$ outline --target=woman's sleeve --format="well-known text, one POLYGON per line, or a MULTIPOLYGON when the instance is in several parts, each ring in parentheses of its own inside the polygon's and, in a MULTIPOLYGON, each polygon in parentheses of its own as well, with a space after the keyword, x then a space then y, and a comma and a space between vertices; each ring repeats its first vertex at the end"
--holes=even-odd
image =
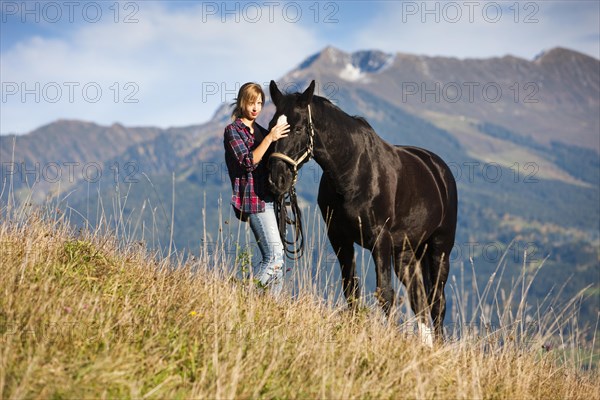
POLYGON ((234 127, 230 125, 225 130, 224 136, 226 148, 226 150, 233 154, 241 167, 247 171, 252 171, 257 168, 258 164, 254 164, 253 155, 250 149, 246 145, 246 144, 242 139, 238 131, 234 127))

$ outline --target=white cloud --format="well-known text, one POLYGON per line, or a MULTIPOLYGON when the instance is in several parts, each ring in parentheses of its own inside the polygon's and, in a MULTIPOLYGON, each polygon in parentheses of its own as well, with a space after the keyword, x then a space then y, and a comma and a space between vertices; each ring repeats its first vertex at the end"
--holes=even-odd
POLYGON ((249 18, 240 18, 239 22, 230 14, 223 23, 220 15, 208 15, 200 3, 186 8, 170 8, 158 2, 142 3, 136 17, 138 23, 115 23, 111 21, 73 25, 70 30, 55 38, 30 37, 20 42, 2 54, 0 64, 3 86, 2 113, 0 133, 22 133, 59 118, 75 118, 106 124, 119 121, 127 125, 179 126, 206 121, 223 101, 231 102, 240 83, 250 80, 262 83, 279 77, 318 47, 314 32, 300 25, 281 19, 263 17, 253 24, 249 18))

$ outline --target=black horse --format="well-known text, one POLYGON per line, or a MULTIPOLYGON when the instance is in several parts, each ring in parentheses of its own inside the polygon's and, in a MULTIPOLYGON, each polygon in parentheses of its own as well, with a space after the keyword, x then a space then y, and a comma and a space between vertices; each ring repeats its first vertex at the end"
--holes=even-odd
POLYGON ((318 196, 318 204, 328 227, 328 236, 340 263, 345 297, 352 306, 356 305, 358 283, 355 274, 354 242, 371 251, 376 267, 377 287, 376 296, 388 316, 395 298, 392 286, 391 265, 393 261, 396 274, 407 289, 411 307, 418 318, 419 329, 423 339, 430 345, 432 340, 430 314, 437 338, 443 340, 443 322, 446 306, 444 290, 449 272, 449 256, 454 244, 457 218, 457 192, 455 180, 449 168, 439 156, 421 148, 390 145, 378 136, 373 129, 363 118, 350 116, 325 98, 313 95, 315 82, 311 83, 304 93, 282 94, 274 81, 270 82, 270 95, 277 109, 269 127, 274 125, 280 115, 285 114, 291 130, 289 136, 276 142, 270 161, 269 179, 272 191, 280 196, 288 192, 295 181, 298 168, 313 155, 323 170, 318 196))

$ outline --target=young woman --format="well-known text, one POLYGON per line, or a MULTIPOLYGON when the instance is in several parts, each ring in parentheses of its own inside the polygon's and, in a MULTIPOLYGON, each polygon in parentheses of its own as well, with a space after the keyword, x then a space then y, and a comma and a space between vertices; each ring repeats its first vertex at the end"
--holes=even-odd
POLYGON ((255 83, 250 82, 241 85, 232 114, 232 123, 225 128, 224 135, 225 158, 233 190, 231 202, 236 215, 240 220, 249 222, 260 250, 262 257, 255 276, 262 286, 267 287, 275 295, 279 294, 283 285, 284 261, 284 249, 280 236, 274 209, 273 196, 270 192, 267 184, 268 176, 267 164, 270 144, 288 135, 289 123, 274 126, 270 133, 256 122, 264 104, 265 96, 261 86, 255 83))

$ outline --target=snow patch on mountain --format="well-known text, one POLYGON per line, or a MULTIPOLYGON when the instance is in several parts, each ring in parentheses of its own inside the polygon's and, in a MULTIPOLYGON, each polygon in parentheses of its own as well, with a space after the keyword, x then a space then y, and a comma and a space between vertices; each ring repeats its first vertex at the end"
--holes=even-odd
POLYGON ((349 60, 339 74, 340 78, 349 81, 365 81, 368 79, 367 75, 372 74, 379 73, 386 69, 393 64, 395 57, 394 55, 378 51, 358 51, 350 55, 349 60))
POLYGON ((361 80, 364 76, 364 74, 359 67, 353 65, 349 63, 345 65, 345 67, 339 74, 340 78, 341 78, 347 81, 357 81, 361 80))

